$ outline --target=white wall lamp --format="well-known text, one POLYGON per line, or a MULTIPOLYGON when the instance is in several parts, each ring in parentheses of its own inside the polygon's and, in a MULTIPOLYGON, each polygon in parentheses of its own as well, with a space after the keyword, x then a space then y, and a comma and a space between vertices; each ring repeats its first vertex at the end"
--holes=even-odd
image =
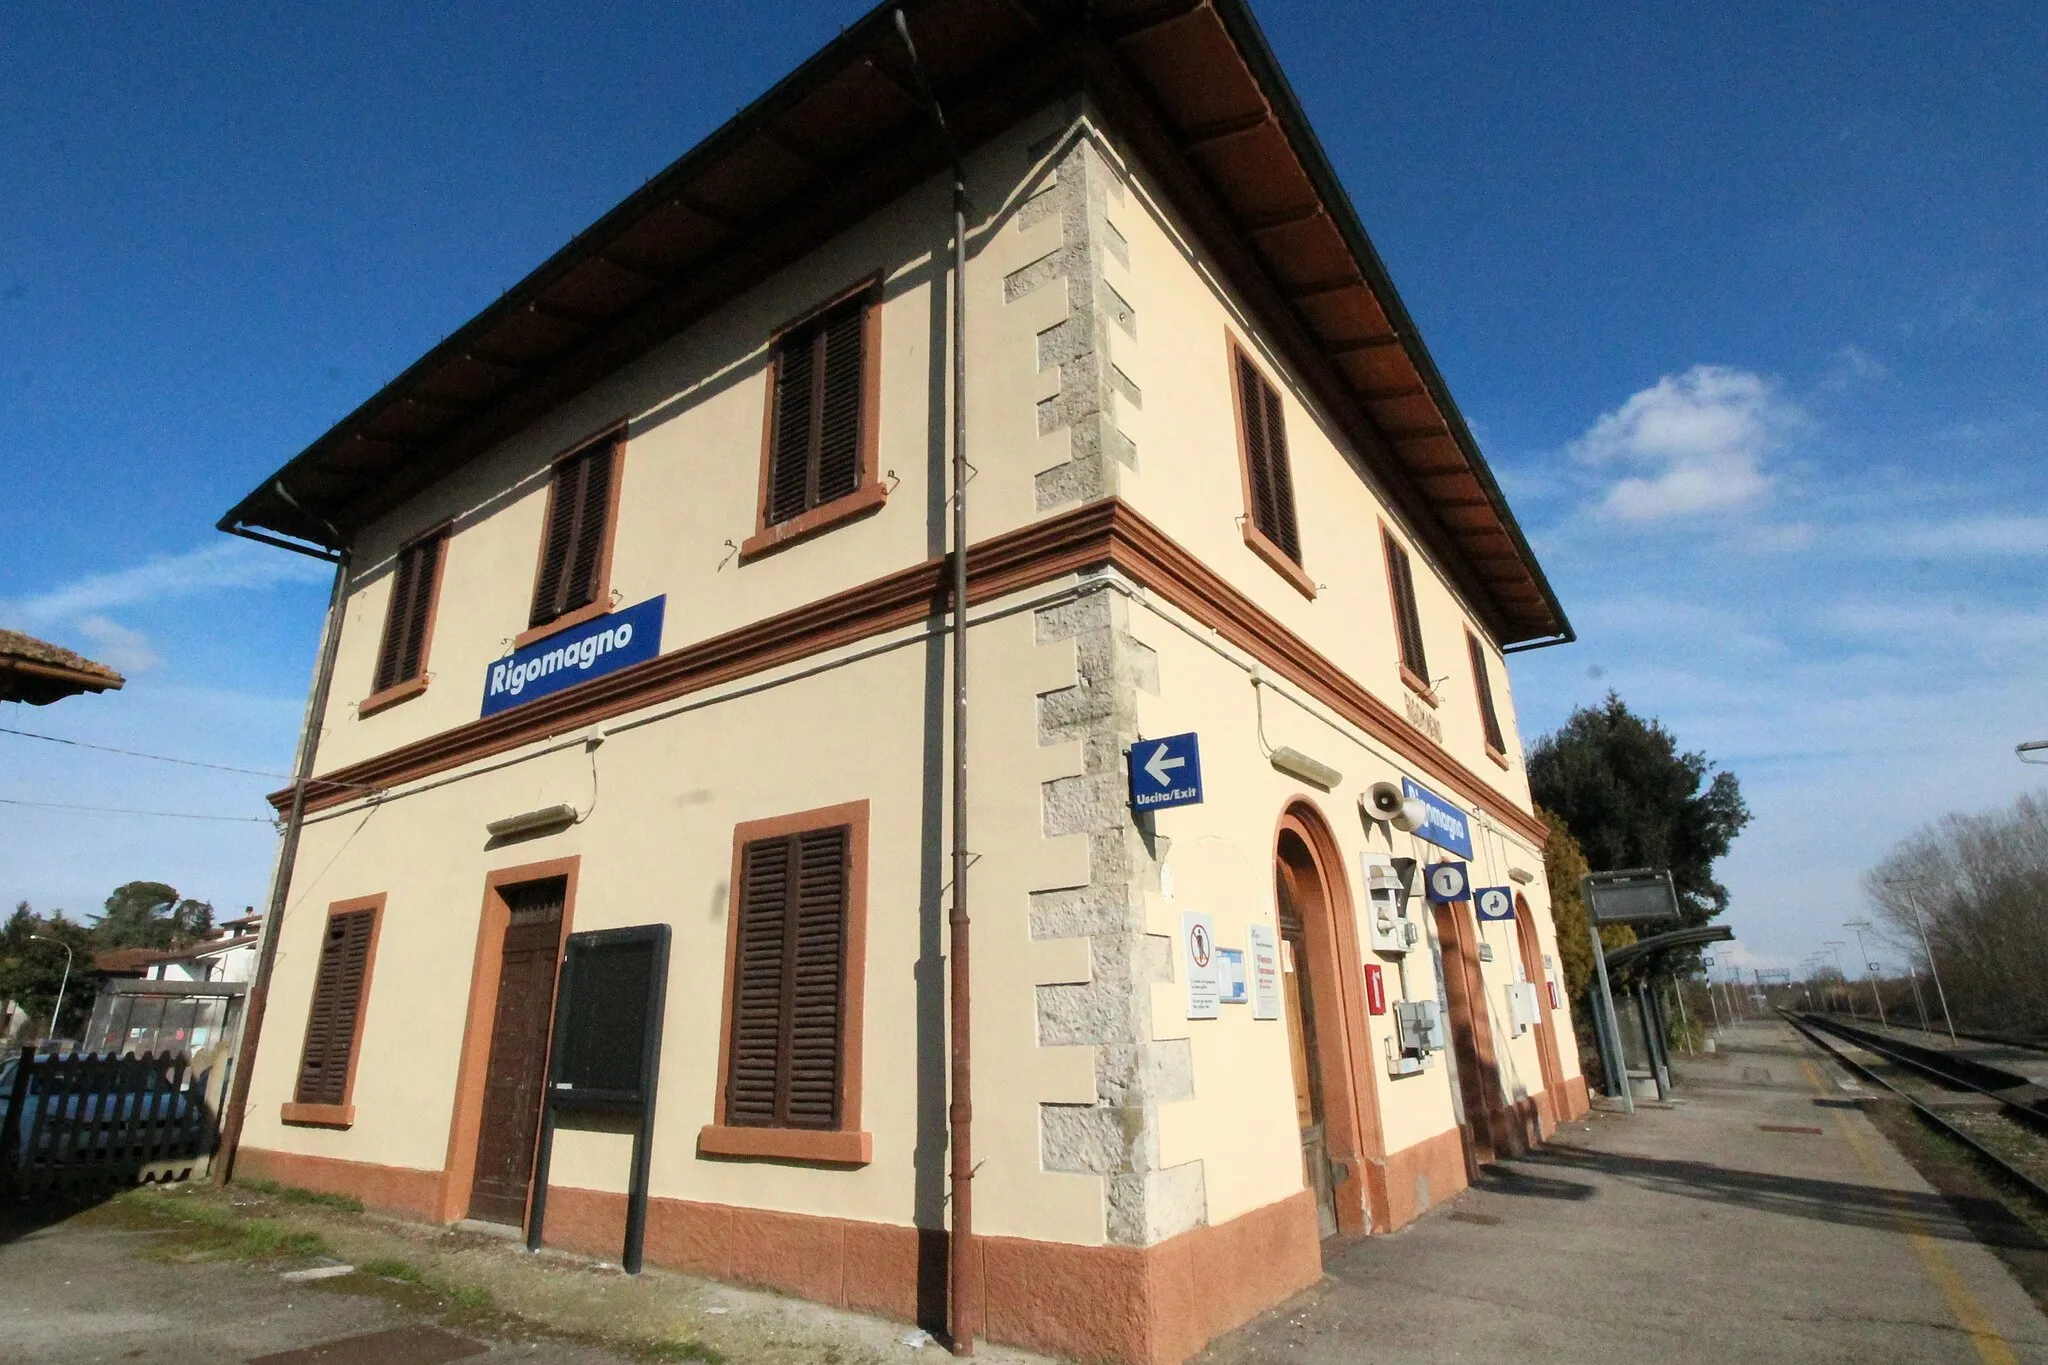
POLYGON ((578 814, 574 807, 565 802, 488 822, 485 828, 492 839, 509 839, 531 836, 568 827, 576 822, 578 814))
POLYGON ((1342 782, 1342 773, 1291 747, 1282 746, 1271 751, 1268 756, 1272 767, 1326 791, 1331 791, 1342 782))

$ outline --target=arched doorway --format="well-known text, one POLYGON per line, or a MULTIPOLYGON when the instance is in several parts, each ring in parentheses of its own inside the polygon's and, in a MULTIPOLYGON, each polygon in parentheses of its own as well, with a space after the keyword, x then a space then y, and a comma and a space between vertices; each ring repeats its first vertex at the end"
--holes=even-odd
POLYGON ((1304 1186, 1314 1192, 1321 1235, 1365 1233, 1374 1210, 1385 1211, 1384 1159, 1375 1092, 1363 1072, 1369 1061, 1356 926, 1339 850, 1320 814, 1304 800, 1293 803, 1283 815, 1275 840, 1274 879, 1282 962, 1283 1009, 1294 1079, 1296 1119, 1301 1136, 1304 1186))
POLYGON ((1453 1057, 1464 1117, 1462 1126, 1468 1176, 1476 1180, 1481 1166, 1494 1160, 1501 1150, 1503 1099, 1477 948, 1477 935, 1469 900, 1433 905, 1453 1057))
POLYGON ((1540 1070, 1553 1128, 1564 1113, 1563 1079, 1546 972, 1532 912, 1525 896, 1517 892, 1515 899, 1515 914, 1519 952, 1522 960, 1524 979, 1536 985, 1538 996, 1538 1022, 1535 1028, 1540 1070))

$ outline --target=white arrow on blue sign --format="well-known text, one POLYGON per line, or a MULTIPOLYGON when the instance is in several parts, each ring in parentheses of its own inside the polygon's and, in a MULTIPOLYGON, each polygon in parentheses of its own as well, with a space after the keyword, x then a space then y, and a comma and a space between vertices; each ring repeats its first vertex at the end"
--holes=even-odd
POLYGON ((1461 862, 1444 862, 1427 867, 1425 880, 1427 897, 1430 902, 1447 903, 1467 899, 1470 893, 1468 866, 1461 862))
POLYGON ((1131 807, 1135 811, 1153 810, 1203 802, 1203 795, 1197 734, 1191 733, 1141 740, 1133 744, 1127 755, 1131 807))

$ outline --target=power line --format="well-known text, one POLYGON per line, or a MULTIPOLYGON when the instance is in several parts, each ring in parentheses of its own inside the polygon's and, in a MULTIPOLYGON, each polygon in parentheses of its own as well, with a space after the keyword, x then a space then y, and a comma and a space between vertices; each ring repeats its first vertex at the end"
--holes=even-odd
POLYGON ((45 809, 105 814, 132 815, 234 822, 276 823, 268 817, 245 817, 185 812, 176 812, 44 802, 0 797, 0 804, 45 809))
POLYGON ((181 765, 290 781, 292 775, 263 770, 258 770, 148 753, 0 726, 1 733, 115 754, 181 765))
MULTIPOLYGON (((294 775, 148 753, 0 726, 1 733, 130 757, 277 780, 292 781, 294 775)), ((323 778, 309 779, 309 786, 343 787, 367 791, 380 790, 374 784, 347 782, 323 778)))

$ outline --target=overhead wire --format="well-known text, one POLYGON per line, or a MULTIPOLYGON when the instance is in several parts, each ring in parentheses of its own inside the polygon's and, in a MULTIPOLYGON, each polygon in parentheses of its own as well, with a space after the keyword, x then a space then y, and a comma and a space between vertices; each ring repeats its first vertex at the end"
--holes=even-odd
MULTIPOLYGON (((145 752, 23 730, 0 725, 0 733, 118 755, 205 769, 289 781, 293 775, 267 770, 260 770, 145 752)), ((329 779, 314 779, 324 785, 349 787, 375 790, 373 784, 342 782, 329 779)))
POLYGON ((280 773, 149 753, 1 726, 0 733, 120 755, 239 774, 289 780, 291 775, 280 773))
POLYGON ((0 805, 5 805, 86 813, 111 814, 233 822, 254 822, 274 825, 275 821, 269 817, 224 815, 205 813, 181 812, 36 801, 16 798, 0 798, 0 805))

